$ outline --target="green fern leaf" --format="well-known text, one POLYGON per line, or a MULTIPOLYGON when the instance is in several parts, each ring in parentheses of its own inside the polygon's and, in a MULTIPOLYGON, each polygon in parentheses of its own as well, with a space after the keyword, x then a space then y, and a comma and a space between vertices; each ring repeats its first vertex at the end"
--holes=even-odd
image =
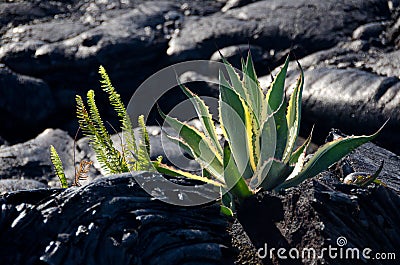
POLYGON ((79 125, 83 132, 85 136, 89 136, 90 143, 95 152, 98 161, 101 167, 106 173, 110 173, 111 164, 108 160, 103 148, 103 144, 101 143, 102 139, 98 134, 96 129, 90 117, 85 105, 82 100, 81 96, 77 95, 76 97, 77 109, 76 111, 79 125))
POLYGON ((151 162, 150 157, 150 144, 149 137, 145 124, 143 115, 142 115, 138 117, 139 131, 140 136, 139 141, 137 157, 138 156, 136 163, 136 170, 149 171, 156 171, 151 162))
POLYGON ((95 102, 95 97, 94 92, 93 90, 89 90, 87 94, 87 101, 89 109, 91 119, 93 123, 95 128, 102 140, 103 144, 104 144, 108 147, 112 146, 113 144, 109 134, 108 133, 107 129, 106 129, 102 120, 95 102))
POLYGON ((150 157, 150 141, 148 133, 146 127, 143 114, 142 116, 141 114, 138 119, 138 123, 140 128, 140 132, 141 144, 145 146, 144 147, 149 157, 150 157))
POLYGON ((58 177, 61 185, 61 188, 68 188, 68 185, 66 177, 64 171, 63 165, 61 160, 54 146, 52 144, 50 147, 50 158, 52 163, 54 167, 55 173, 58 177))
POLYGON ((89 114, 80 96, 76 96, 77 104, 77 114, 81 128, 85 135, 89 137, 91 145, 95 151, 97 159, 101 165, 102 168, 107 174, 112 173, 117 173, 128 172, 129 170, 125 160, 114 146, 110 136, 104 125, 95 102, 94 95, 94 91, 90 90, 87 94, 87 98, 89 109, 89 114))
POLYGON ((121 128, 124 133, 124 138, 126 142, 127 148, 131 150, 136 153, 138 151, 136 143, 135 138, 133 127, 129 116, 127 113, 125 106, 122 101, 120 94, 118 94, 113 86, 109 77, 104 67, 100 65, 99 69, 99 73, 102 79, 100 81, 102 89, 109 95, 109 100, 111 105, 112 105, 118 116, 122 125, 121 128))

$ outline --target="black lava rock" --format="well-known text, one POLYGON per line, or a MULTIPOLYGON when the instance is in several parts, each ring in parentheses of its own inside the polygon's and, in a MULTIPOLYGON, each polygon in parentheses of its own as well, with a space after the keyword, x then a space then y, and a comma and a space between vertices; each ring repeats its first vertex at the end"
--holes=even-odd
MULTIPOLYGON (((154 199, 136 184, 131 174, 103 177, 84 187, 50 191, 46 193, 39 191, 38 197, 42 196, 42 201, 32 201, 32 194, 28 194, 25 202, 14 194, 4 195, 0 200, 0 254, 2 262, 6 264, 153 264, 233 264, 234 255, 230 249, 230 239, 226 231, 228 224, 225 218, 220 215, 220 207, 216 204, 192 207, 173 206, 154 199)), ((147 182, 152 182, 151 178, 144 173, 143 176, 147 182)))

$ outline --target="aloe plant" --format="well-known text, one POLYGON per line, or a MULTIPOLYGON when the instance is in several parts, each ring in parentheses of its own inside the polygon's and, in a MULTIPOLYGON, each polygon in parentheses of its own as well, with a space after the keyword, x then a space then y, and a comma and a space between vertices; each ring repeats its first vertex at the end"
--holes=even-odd
POLYGON ((170 140, 176 143, 192 156, 202 167, 204 172, 202 176, 195 175, 170 168, 170 172, 187 177, 202 180, 208 183, 212 181, 221 187, 224 194, 223 201, 230 207, 234 206, 233 201, 239 201, 261 190, 280 190, 295 186, 307 179, 315 176, 345 156, 359 146, 375 138, 382 128, 370 136, 351 136, 335 140, 322 145, 307 161, 306 156, 312 133, 300 147, 294 148, 300 131, 302 95, 304 80, 304 73, 299 63, 300 74, 288 102, 285 96, 285 82, 289 61, 289 55, 265 95, 258 81, 250 52, 247 59, 242 61, 242 78, 227 60, 223 59, 230 83, 221 70, 219 81, 219 121, 226 141, 224 145, 220 144, 214 122, 207 106, 201 98, 193 93, 184 85, 180 84, 181 89, 191 100, 203 127, 203 132, 160 111, 167 124, 178 132, 178 137, 167 136, 170 140))

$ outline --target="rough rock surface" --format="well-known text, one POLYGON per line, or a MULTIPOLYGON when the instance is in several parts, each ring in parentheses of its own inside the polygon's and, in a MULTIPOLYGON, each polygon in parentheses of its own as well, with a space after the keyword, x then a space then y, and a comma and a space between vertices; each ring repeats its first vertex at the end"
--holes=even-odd
POLYGON ((240 8, 230 10, 223 15, 217 14, 204 18, 195 18, 186 20, 184 26, 177 36, 172 38, 169 44, 168 53, 182 60, 203 58, 208 57, 215 51, 215 45, 222 47, 249 42, 260 46, 267 50, 281 51, 294 46, 299 54, 307 54, 330 47, 349 36, 358 25, 386 18, 390 15, 386 1, 294 1, 259 1, 240 8))
POLYGON ((384 183, 387 182, 385 185, 400 194, 400 157, 397 155, 385 149, 375 145, 371 143, 366 143, 360 147, 353 151, 353 153, 344 161, 348 161, 351 168, 356 172, 366 172, 370 174, 376 171, 379 167, 381 162, 384 161, 384 167, 378 178, 382 180, 384 183))
POLYGON ((49 186, 45 184, 35 180, 25 179, 0 179, 0 194, 2 194, 15 191, 27 190, 44 189, 49 187, 49 186))
MULTIPOLYGON (((37 131, 26 130, 25 135, 17 136, 6 132, 15 131, 23 126, 23 121, 17 120, 6 129, 1 128, 0 135, 4 135, 13 140, 26 140, 27 134, 33 135, 48 127, 67 128, 72 134, 75 129, 67 123, 74 117, 74 94, 84 94, 89 88, 98 87, 98 79, 97 70, 100 64, 105 66, 126 102, 138 85, 157 70, 169 62, 166 52, 171 35, 180 27, 184 17, 194 15, 206 15, 219 11, 224 3, 212 0, 187 2, 182 0, 176 1, 144 1, 140 0, 130 1, 109 0, 103 1, 39 1, 35 0, 0 3, 0 63, 4 64, 18 75, 25 75, 37 78, 41 82, 48 85, 51 91, 51 98, 45 102, 52 103, 56 110, 51 117, 47 117, 46 123, 39 121, 37 131)), ((33 100, 29 93, 20 95, 24 101, 33 100)), ((18 84, 3 83, 2 89, 18 84)), ((11 105, 12 101, 5 98, 6 102, 0 105, 11 105)), ((35 108, 27 106, 31 113, 35 113, 35 108)), ((9 115, 0 114, 1 121, 9 115)))
POLYGON ((37 131, 36 124, 43 124, 47 122, 55 108, 54 98, 50 88, 46 83, 39 79, 15 73, 5 66, 0 63, 0 112, 2 113, 0 116, 0 121, 4 137, 17 136, 26 134, 25 130, 33 131, 37 131))
MULTIPOLYGON (((399 236, 400 232, 397 225, 400 215, 398 208, 400 204, 399 196, 393 191, 382 186, 366 190, 353 187, 342 187, 340 183, 333 186, 332 182, 327 182, 323 180, 313 180, 305 183, 283 195, 260 194, 256 199, 245 204, 247 208, 246 214, 257 210, 259 214, 251 216, 259 222, 248 220, 246 216, 239 215, 239 220, 257 249, 264 248, 266 242, 268 246, 267 252, 273 248, 277 249, 282 247, 289 251, 292 247, 301 250, 307 248, 313 248, 319 256, 324 248, 340 248, 337 242, 338 238, 345 237, 347 243, 341 247, 345 252, 347 248, 358 248, 361 254, 364 248, 373 249, 369 256, 374 258, 376 253, 394 253, 397 258, 400 245, 399 236), (280 219, 271 222, 270 216, 261 212, 273 211, 282 215, 280 219), (270 207, 274 202, 279 202, 275 208, 270 207)), ((289 264, 309 264, 313 262, 320 264, 362 264, 368 260, 360 254, 360 259, 332 259, 328 256, 312 258, 305 257, 294 260, 289 264)), ((287 260, 278 259, 276 250, 271 260, 268 255, 263 264, 287 264, 287 260)), ((395 264, 395 260, 381 261, 374 260, 374 264, 395 264)), ((288 257, 288 251, 284 255, 288 257)))
MULTIPOLYGON (((74 94, 84 94, 89 88, 98 88, 98 65, 103 64, 126 103, 140 83, 156 71, 172 63, 186 59, 209 59, 219 49, 225 52, 233 51, 233 61, 239 54, 238 47, 252 46, 259 74, 266 74, 281 63, 290 49, 299 58, 317 51, 324 51, 340 42, 346 42, 353 38, 363 44, 358 47, 366 52, 367 46, 376 47, 383 58, 377 61, 370 61, 367 70, 379 68, 376 73, 390 76, 396 73, 397 64, 389 60, 396 55, 394 49, 398 34, 398 1, 373 0, 333 1, 263 1, 246 0, 242 1, 211 0, 202 1, 146 1, 138 0, 122 1, 116 0, 94 1, 73 0, 67 1, 43 1, 33 0, 0 3, 0 62, 2 66, 1 78, 8 81, 0 88, 17 87, 14 91, 25 88, 27 83, 21 84, 22 80, 32 76, 28 81, 38 83, 32 89, 39 93, 48 106, 38 111, 33 97, 28 93, 19 94, 20 103, 7 97, 2 98, 0 120, 7 125, 0 127, 0 135, 11 142, 28 140, 47 127, 61 128, 73 134, 77 126, 72 122, 74 118, 74 94), (28 121, 17 111, 19 105, 28 112, 39 116, 28 121), (10 116, 19 118, 12 123, 6 121, 10 116), (36 126, 24 127, 26 122, 33 122, 36 126), (27 102, 22 107, 21 102, 27 102)), ((163 98, 159 103, 167 109, 181 101, 182 97, 175 93, 163 98)), ((204 95, 214 95, 213 88, 205 86, 195 92, 204 95)), ((104 97, 98 93, 97 100, 102 110, 106 108, 104 97)), ((106 112, 106 119, 113 122, 113 113, 106 112)), ((155 116, 151 116, 150 124, 156 125, 155 116)), ((328 114, 336 118, 336 113, 330 110, 328 114)))
POLYGON ((133 65, 142 63, 147 59, 136 56, 146 50, 150 60, 163 50, 157 45, 157 33, 152 30, 165 19, 163 14, 172 8, 170 4, 160 2, 157 6, 150 4, 124 13, 93 28, 89 29, 79 23, 68 21, 53 22, 28 27, 21 26, 13 30, 20 34, 6 32, 3 37, 14 39, 13 43, 2 46, 1 55, 1 60, 16 71, 41 76, 53 74, 54 70, 66 72, 69 68, 75 71, 81 71, 90 64, 102 64, 109 65, 117 58, 125 55, 127 59, 116 64, 129 63, 133 65), (22 43, 26 43, 24 47, 15 46, 22 43), (33 41, 30 45, 26 41, 33 41))
MULTIPOLYGON (((46 188, 59 186, 49 159, 49 145, 54 144, 59 152, 70 182, 74 173, 73 156, 75 150, 77 163, 82 159, 95 159, 86 139, 79 140, 74 151, 73 139, 62 130, 47 130, 34 139, 35 135, 49 127, 67 129, 71 135, 76 131, 74 96, 98 87, 98 64, 105 65, 115 86, 127 102, 137 86, 149 76, 165 66, 187 59, 220 59, 218 49, 236 66, 240 66, 238 59, 250 46, 259 76, 268 75, 270 70, 282 64, 289 50, 305 69, 305 83, 302 133, 306 136, 312 124, 316 124, 314 139, 321 141, 331 127, 337 127, 349 134, 372 133, 388 118, 391 119, 376 141, 399 154, 400 94, 399 48, 400 44, 400 2, 396 0, 307 1, 205 0, 150 1, 142 0, 77 0, 59 1, 19 0, 0 2, 0 181, 0 213, 0 261, 9 264, 104 264, 108 263, 161 264, 232 264, 237 249, 236 264, 261 264, 256 251, 266 243, 271 247, 314 247, 317 251, 328 245, 336 246, 338 236, 347 237, 347 246, 370 247, 375 252, 395 252, 399 256, 400 159, 396 154, 369 143, 361 147, 329 171, 282 194, 263 193, 249 200, 248 207, 244 206, 229 230, 233 248, 227 230, 227 221, 219 216, 219 207, 214 204, 189 209, 167 205, 151 198, 127 175, 99 178, 86 186, 64 190, 46 188), (383 159, 386 163, 379 178, 386 186, 360 188, 340 184, 339 178, 354 171, 374 173, 383 159)), ((167 163, 173 164, 179 160, 188 170, 197 171, 199 167, 170 142, 161 140, 159 127, 150 127, 151 157, 164 156, 167 163)), ((114 112, 109 110, 104 96, 96 90, 96 100, 106 120, 113 122, 114 112)), ((187 98, 172 91, 159 104, 166 110, 187 98)), ((196 94, 216 96, 216 87, 197 83, 193 87, 196 94)), ((295 80, 298 71, 294 65, 290 67, 288 84, 295 80)), ((193 71, 182 75, 189 81, 199 75, 193 71)), ((99 165, 95 164, 89 177, 99 176, 99 165)), ((364 261, 342 260, 341 264, 364 264, 364 261)), ((274 256, 272 264, 288 264, 274 256)), ((337 260, 325 259, 325 264, 338 264, 337 260)), ((116 135, 112 138, 117 145, 121 139, 116 135)), ((149 122, 156 123, 154 115, 149 122)), ((174 189, 171 194, 179 196, 174 189)), ((300 260, 289 263, 300 264, 300 260)))
MULTIPOLYGON (((136 184, 130 174, 99 178, 87 186, 62 190, 37 191, 36 195, 23 193, 6 195, 0 198, 0 254, 2 262, 6 264, 161 264, 233 264, 234 254, 230 249, 230 239, 226 231, 228 224, 226 219, 220 215, 220 207, 216 204, 190 208, 169 205, 153 199, 136 184), (40 197, 45 200, 38 203, 40 197)), ((143 177, 149 182, 153 181, 145 173, 143 177)))

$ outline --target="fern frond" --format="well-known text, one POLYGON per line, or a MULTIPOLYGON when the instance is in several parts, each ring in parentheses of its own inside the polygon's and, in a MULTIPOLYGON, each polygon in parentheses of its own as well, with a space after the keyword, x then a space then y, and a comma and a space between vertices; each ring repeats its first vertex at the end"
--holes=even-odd
POLYGON ((111 138, 102 121, 94 99, 94 91, 90 90, 87 95, 89 110, 88 112, 80 96, 76 96, 77 106, 77 115, 79 124, 84 134, 89 137, 91 146, 95 151, 97 160, 98 160, 102 168, 107 174, 112 173, 120 173, 128 171, 128 167, 118 150, 113 145, 111 138))
MULTIPOLYGON (((95 152, 96 157, 101 166, 102 170, 107 174, 112 174, 126 172, 130 170, 150 170, 154 171, 150 158, 150 143, 148 134, 145 125, 143 116, 139 117, 140 133, 140 140, 137 145, 132 124, 120 96, 112 85, 104 67, 100 66, 99 72, 101 76, 101 88, 108 94, 110 103, 113 107, 120 119, 121 125, 125 138, 125 143, 121 140, 122 153, 115 148, 110 135, 103 122, 95 101, 95 95, 93 90, 89 90, 87 94, 87 103, 88 109, 80 96, 76 96, 77 108, 77 115, 79 124, 85 136, 89 137, 91 145, 95 152)), ((117 133, 114 128, 110 125, 113 130, 117 133)))
POLYGON ((138 148, 138 152, 137 154, 138 158, 136 162, 136 166, 137 170, 141 170, 152 171, 156 170, 153 168, 150 158, 150 144, 149 137, 145 124, 143 115, 142 115, 138 117, 139 131, 139 135, 140 135, 138 148))
POLYGON ((108 132, 104 125, 104 124, 99 113, 99 111, 95 102, 95 95, 93 90, 89 90, 87 93, 87 103, 89 108, 90 116, 92 122, 97 131, 104 143, 108 146, 112 146, 112 141, 108 132))
POLYGON ((95 102, 95 96, 93 90, 89 90, 87 94, 87 101, 89 109, 90 117, 98 136, 99 136, 96 142, 93 143, 103 149, 111 166, 109 169, 111 173, 120 173, 124 172, 122 168, 123 166, 120 153, 114 146, 110 135, 104 125, 95 102))
POLYGON ((113 86, 109 77, 104 67, 100 65, 99 69, 99 73, 102 79, 100 81, 102 89, 109 95, 109 100, 111 105, 112 105, 118 116, 122 125, 121 128, 125 134, 126 145, 128 149, 132 150, 136 154, 138 150, 136 143, 132 124, 130 118, 122 101, 120 94, 118 94, 113 86))
POLYGON ((66 177, 64 171, 63 165, 61 160, 54 146, 52 144, 50 147, 50 158, 54 168, 55 172, 55 173, 58 177, 62 188, 68 188, 68 185, 66 177))
POLYGON ((150 143, 149 136, 145 123, 143 114, 138 117, 138 122, 140 129, 140 133, 141 143, 142 141, 146 149, 148 155, 150 158, 150 143))
POLYGON ((102 169, 109 173, 111 166, 110 162, 108 161, 107 156, 102 147, 101 138, 98 133, 90 117, 85 105, 82 100, 81 96, 77 95, 76 98, 77 108, 76 112, 77 114, 78 122, 85 136, 89 137, 90 143, 95 152, 96 157, 102 169))

